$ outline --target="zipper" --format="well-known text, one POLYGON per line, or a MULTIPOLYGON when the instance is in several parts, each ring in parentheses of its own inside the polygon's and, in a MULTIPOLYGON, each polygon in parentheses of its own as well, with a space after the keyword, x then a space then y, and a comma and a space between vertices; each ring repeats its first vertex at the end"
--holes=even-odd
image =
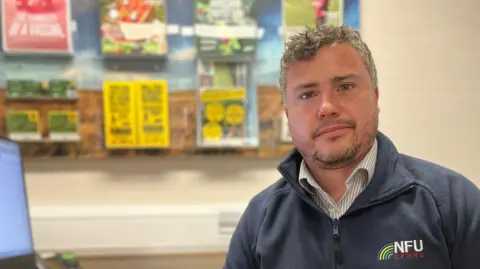
MULTIPOLYGON (((332 230, 333 248, 335 263, 335 268, 343 263, 344 259, 343 254, 341 247, 340 241, 339 220, 338 218, 334 218, 332 224, 332 230)), ((415 184, 409 184, 409 185, 398 191, 384 198, 379 199, 360 207, 356 208, 352 211, 348 210, 341 216, 343 217, 356 211, 368 208, 377 205, 388 202, 410 191, 414 188, 415 184)), ((300 195, 303 200, 316 209, 321 213, 328 216, 315 202, 306 195, 294 184, 292 184, 294 190, 300 195)), ((283 175, 287 174, 281 168, 280 170, 281 174, 283 175)))
MULTIPOLYGON (((340 239, 339 222, 339 218, 334 218, 332 224, 332 232, 333 246, 334 258, 336 265, 342 265, 344 261, 343 253, 342 251, 340 239)), ((347 216, 345 215, 350 214, 353 212, 380 204, 385 203, 394 199, 408 192, 413 189, 414 185, 415 184, 411 184, 399 191, 395 192, 395 193, 384 198, 373 202, 349 212, 346 212, 342 217, 347 216)))
POLYGON ((336 218, 334 218, 333 221, 332 225, 333 229, 333 246, 334 258, 337 265, 341 265, 343 262, 343 255, 340 242, 339 222, 340 221, 336 218))

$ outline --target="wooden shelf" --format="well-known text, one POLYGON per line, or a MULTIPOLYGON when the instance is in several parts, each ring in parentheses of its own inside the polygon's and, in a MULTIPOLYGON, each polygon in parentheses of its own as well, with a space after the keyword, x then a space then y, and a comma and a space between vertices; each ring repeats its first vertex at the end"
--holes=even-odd
POLYGON ((235 157, 258 158, 279 158, 284 156, 294 147, 290 144, 283 143, 280 139, 280 124, 283 107, 281 103, 280 90, 276 87, 259 87, 257 91, 259 120, 259 135, 260 145, 256 147, 230 148, 201 148, 197 147, 196 119, 197 115, 197 89, 169 92, 169 102, 171 145, 169 149, 123 149, 107 150, 104 146, 103 123, 103 98, 101 90, 78 91, 78 97, 70 99, 54 98, 8 98, 5 91, 0 89, 0 103, 6 104, 0 107, 0 136, 7 137, 5 114, 10 109, 33 109, 40 112, 40 128, 43 139, 39 141, 27 142, 20 142, 25 158, 40 158, 44 159, 55 158, 98 159, 124 157, 146 158, 151 157, 191 157, 226 158, 235 157), (77 110, 79 114, 79 129, 80 141, 50 141, 49 136, 47 113, 51 109, 60 109, 77 110))

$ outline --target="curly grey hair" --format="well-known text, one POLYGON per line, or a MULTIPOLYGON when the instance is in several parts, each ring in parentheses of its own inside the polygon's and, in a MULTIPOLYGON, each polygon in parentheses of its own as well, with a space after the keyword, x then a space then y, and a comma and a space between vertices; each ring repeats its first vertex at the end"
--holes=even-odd
POLYGON ((286 77, 289 69, 295 62, 308 60, 315 56, 315 55, 319 49, 325 46, 339 42, 346 42, 356 50, 362 58, 366 68, 368 70, 373 88, 377 88, 378 83, 377 72, 374 61, 372 57, 371 52, 367 45, 363 42, 358 32, 347 26, 334 26, 325 24, 315 28, 307 28, 303 31, 290 37, 286 43, 285 50, 281 59, 280 82, 280 86, 282 97, 282 102, 286 102, 285 94, 286 88, 286 77))

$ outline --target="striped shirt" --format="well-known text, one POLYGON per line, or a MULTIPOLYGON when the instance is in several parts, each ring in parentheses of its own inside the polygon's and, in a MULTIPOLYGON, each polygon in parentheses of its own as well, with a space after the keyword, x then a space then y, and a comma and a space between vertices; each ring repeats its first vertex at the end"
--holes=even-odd
POLYGON ((346 212, 358 196, 366 187, 371 180, 374 172, 377 158, 377 140, 375 140, 374 144, 368 153, 355 169, 346 182, 347 188, 345 193, 337 204, 318 184, 311 174, 305 162, 302 161, 299 174, 299 183, 306 191, 310 193, 315 201, 332 219, 339 218, 346 212))

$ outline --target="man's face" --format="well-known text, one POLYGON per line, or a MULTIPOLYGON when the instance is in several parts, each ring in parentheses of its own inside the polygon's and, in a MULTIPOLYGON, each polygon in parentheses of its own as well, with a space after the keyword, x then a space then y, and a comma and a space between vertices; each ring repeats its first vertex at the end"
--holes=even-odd
POLYGON ((374 140, 378 126, 378 89, 373 89, 369 74, 359 54, 348 43, 339 43, 322 47, 310 61, 300 61, 291 66, 287 74, 285 111, 287 115, 294 144, 306 160, 312 160, 320 167, 328 169, 338 169, 350 164, 355 161, 358 155, 367 151, 374 140))

